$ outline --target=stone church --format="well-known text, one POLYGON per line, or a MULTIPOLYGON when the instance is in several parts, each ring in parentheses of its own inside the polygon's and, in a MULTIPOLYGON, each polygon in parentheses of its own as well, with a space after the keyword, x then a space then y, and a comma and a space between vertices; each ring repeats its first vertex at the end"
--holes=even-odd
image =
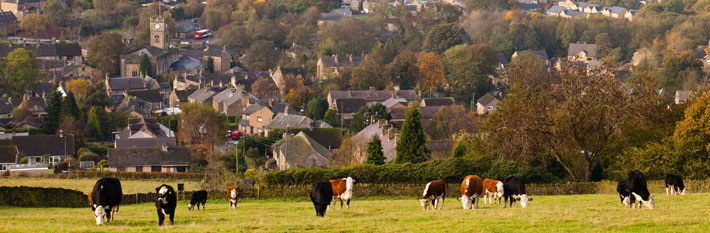
POLYGON ((170 48, 169 41, 169 34, 167 21, 161 16, 157 16, 150 19, 150 45, 121 56, 120 65, 120 72, 122 77, 131 77, 140 76, 140 65, 143 55, 147 55, 151 62, 152 73, 155 75, 165 74, 170 72, 170 65, 179 59, 178 50, 177 48, 170 48))

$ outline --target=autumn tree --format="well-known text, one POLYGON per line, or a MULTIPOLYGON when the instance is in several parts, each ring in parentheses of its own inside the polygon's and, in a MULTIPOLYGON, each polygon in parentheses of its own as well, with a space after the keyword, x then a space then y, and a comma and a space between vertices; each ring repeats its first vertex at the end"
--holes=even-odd
POLYGON ((14 108, 11 113, 11 117, 16 121, 23 121, 27 118, 33 115, 32 114, 32 113, 28 107, 29 106, 24 105, 20 105, 20 106, 14 108))
POLYGON ((66 82, 65 85, 68 91, 74 93, 76 99, 80 100, 86 96, 89 89, 91 85, 88 80, 84 79, 75 79, 66 82))
POLYGON ((42 7, 42 13, 50 23, 60 26, 64 26, 74 18, 72 14, 72 10, 70 8, 66 7, 64 3, 54 0, 48 0, 42 7))
POLYGON ((4 93, 6 93, 11 97, 20 99, 27 91, 36 91, 39 84, 39 80, 38 76, 39 72, 38 67, 38 63, 33 52, 22 48, 18 48, 9 53, 5 59, 0 64, 0 70, 4 78, 0 84, 4 93))
POLYGON ((463 35, 463 31, 457 24, 453 23, 448 23, 446 24, 441 24, 433 26, 431 30, 427 33, 424 42, 424 48, 426 51, 430 51, 438 53, 442 53, 448 49, 462 42, 463 35))
POLYGON ((427 95, 431 97, 433 91, 445 85, 446 83, 444 67, 442 58, 436 53, 432 52, 421 52, 417 54, 417 65, 421 74, 421 78, 417 84, 417 88, 419 89, 423 96, 427 95))
POLYGON ((417 65, 417 58, 414 53, 409 51, 405 51, 396 56, 393 62, 387 65, 385 72, 385 76, 391 83, 400 87, 400 89, 413 89, 420 80, 421 78, 421 74, 418 66, 417 65))
POLYGON ((458 101, 467 102, 471 100, 473 94, 479 98, 489 92, 492 86, 489 76, 496 75, 495 68, 497 61, 494 50, 489 45, 482 44, 468 46, 460 45, 453 47, 445 52, 443 56, 443 62, 445 66, 446 77, 449 88, 450 95, 458 101))
POLYGON ((675 131, 672 137, 677 151, 673 156, 667 156, 665 159, 670 172, 678 173, 681 172, 686 177, 690 179, 706 179, 710 173, 710 166, 707 165, 710 160, 710 150, 707 146, 710 142, 710 119, 707 118, 707 110, 710 109, 710 94, 706 92, 703 94, 697 93, 699 95, 685 111, 685 119, 677 123, 675 131))
POLYGON ((118 68, 120 56, 123 52, 124 47, 121 34, 108 32, 100 35, 91 37, 88 43, 88 47, 87 61, 91 66, 95 67, 105 73, 111 73, 113 74, 118 73, 118 68))
POLYGON ((46 17, 38 13, 34 13, 24 16, 20 24, 20 28, 26 31, 32 32, 36 35, 38 31, 46 29, 49 23, 46 17))
POLYGON ((421 113, 419 108, 416 104, 408 111, 400 133, 400 138, 397 142, 396 147, 396 154, 395 163, 405 163, 409 162, 414 163, 420 163, 426 161, 431 157, 431 153, 426 144, 426 139, 421 121, 421 113))
POLYGON ((372 139, 368 144, 367 151, 367 158, 365 162, 367 164, 381 165, 385 163, 385 157, 383 151, 382 144, 381 146, 381 141, 378 135, 375 135, 372 139))
POLYGON ((284 98, 288 104, 296 110, 299 111, 303 109, 307 103, 309 101, 313 98, 315 94, 311 88, 306 86, 302 86, 290 90, 284 98))
POLYGON ((270 69, 276 65, 279 56, 279 52, 273 41, 260 40, 252 43, 249 48, 246 52, 245 64, 248 69, 252 71, 262 71, 270 69))
POLYGON ((179 129, 180 135, 178 135, 179 140, 186 145, 199 145, 210 146, 216 142, 218 143, 224 140, 223 136, 227 129, 227 123, 226 116, 218 113, 212 106, 199 102, 193 103, 185 103, 180 106, 183 112, 180 114, 179 125, 179 129))
POLYGON ((454 135, 457 133, 464 132, 473 133, 474 121, 474 112, 467 113, 465 108, 461 105, 453 105, 441 107, 433 117, 432 125, 427 132, 433 140, 452 140, 454 135))
POLYGON ((252 85, 252 94, 258 98, 267 98, 275 96, 275 93, 277 93, 278 89, 272 79, 268 78, 259 78, 259 79, 255 81, 252 85))

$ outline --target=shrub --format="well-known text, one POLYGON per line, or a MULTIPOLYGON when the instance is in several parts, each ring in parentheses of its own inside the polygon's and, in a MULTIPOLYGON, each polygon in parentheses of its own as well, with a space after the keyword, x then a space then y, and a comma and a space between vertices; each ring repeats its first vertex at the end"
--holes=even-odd
POLYGON ((106 156, 107 154, 108 146, 100 145, 91 145, 87 146, 87 149, 94 153, 98 154, 100 156, 106 156))
POLYGON ((88 196, 78 191, 60 188, 46 188, 21 186, 19 187, 0 187, 0 206, 36 207, 53 207, 76 208, 89 207, 88 196))
POLYGON ((79 161, 92 161, 96 162, 99 161, 99 156, 95 153, 88 151, 87 151, 79 156, 79 161))

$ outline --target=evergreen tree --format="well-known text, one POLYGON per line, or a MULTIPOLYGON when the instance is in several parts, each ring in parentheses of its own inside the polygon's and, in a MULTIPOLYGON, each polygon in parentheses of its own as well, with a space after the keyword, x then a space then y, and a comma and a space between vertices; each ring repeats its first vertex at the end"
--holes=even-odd
POLYGON ((91 135, 92 136, 97 139, 103 139, 103 135, 100 118, 98 111, 96 107, 91 107, 91 108, 88 115, 87 126, 88 130, 91 135))
POLYGON ((143 77, 148 76, 153 77, 152 70, 152 66, 151 62, 149 58, 146 54, 142 54, 144 55, 142 56, 139 69, 142 74, 143 77))
POLYGON ((340 117, 338 113, 334 110, 332 109, 328 109, 325 113, 324 117, 324 121, 330 125, 334 127, 340 127, 340 117))
POLYGON ((462 140, 457 141, 452 151, 452 157, 463 157, 466 152, 466 144, 463 138, 462 140))
POLYGON ((322 98, 317 98, 319 99, 314 99, 310 100, 307 104, 307 116, 312 119, 315 120, 322 120, 328 108, 328 104, 326 100, 322 98))
POLYGON ((368 144, 367 153, 367 158, 365 162, 367 164, 381 165, 385 163, 385 159, 382 146, 381 141, 378 135, 375 135, 372 139, 368 144))
POLYGON ((207 61, 206 62, 206 68, 209 73, 214 73, 214 61, 212 57, 208 57, 207 61))
POLYGON ((49 96, 46 105, 47 105, 46 109, 47 115, 43 117, 43 127, 46 133, 51 134, 55 134, 61 120, 62 102, 62 94, 57 90, 56 86, 49 94, 49 96))
POLYGON ((426 145, 426 141, 421 120, 421 114, 417 103, 415 103, 413 108, 409 110, 404 121, 400 135, 400 139, 397 143, 396 148, 396 154, 395 162, 400 163, 404 163, 408 162, 415 163, 425 162, 430 156, 430 151, 426 145))
POLYGON ((81 115, 80 110, 76 102, 73 92, 69 91, 67 94, 67 96, 63 99, 62 103, 61 114, 62 117, 66 116, 70 116, 77 120, 79 120, 81 115))

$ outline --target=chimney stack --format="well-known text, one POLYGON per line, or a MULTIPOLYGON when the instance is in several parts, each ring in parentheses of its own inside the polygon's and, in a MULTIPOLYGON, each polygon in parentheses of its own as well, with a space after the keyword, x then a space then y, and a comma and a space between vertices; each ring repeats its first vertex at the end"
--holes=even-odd
POLYGON ((289 113, 289 106, 287 105, 284 109, 284 115, 288 115, 289 113))
POLYGON ((168 147, 167 144, 163 143, 161 146, 161 150, 164 152, 167 152, 168 151, 168 147))
POLYGON ((375 87, 374 86, 370 86, 369 89, 369 91, 372 91, 370 92, 375 91, 375 87))

